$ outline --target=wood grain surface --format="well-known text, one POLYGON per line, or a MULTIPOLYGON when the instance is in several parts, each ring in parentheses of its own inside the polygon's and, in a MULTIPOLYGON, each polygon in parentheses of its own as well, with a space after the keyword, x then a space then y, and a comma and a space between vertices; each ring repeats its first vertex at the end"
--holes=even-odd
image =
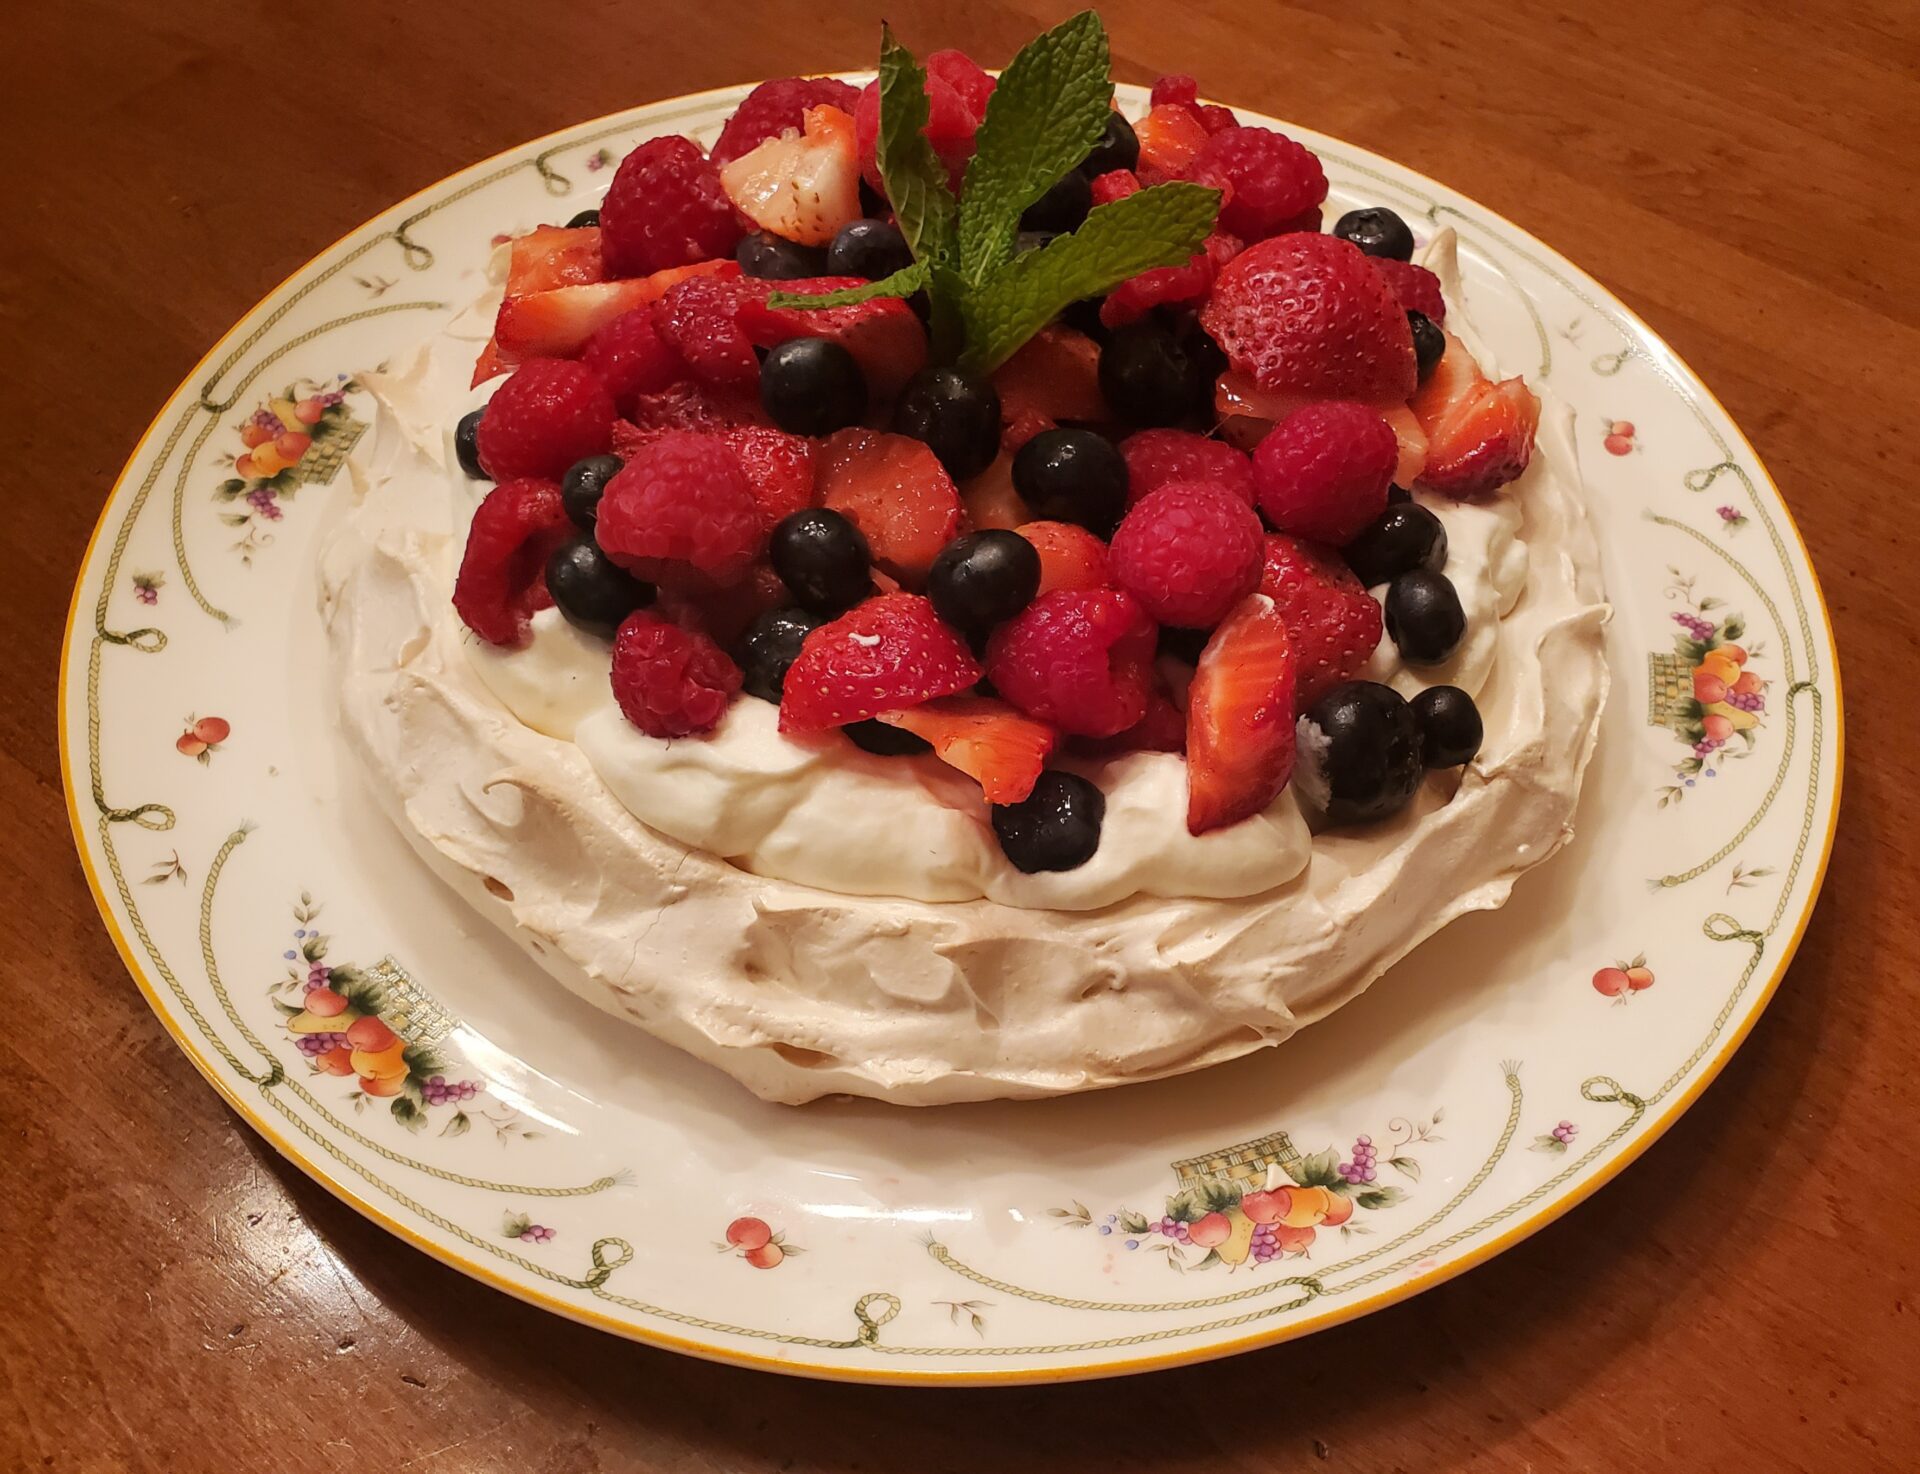
MULTIPOLYGON (((643 100, 755 77, 860 65, 875 52, 878 9, 724 0, 655 3, 155 4, 80 0, 10 8, 0 60, 0 536, 8 699, 0 703, 0 1162, 0 1468, 93 1471, 1066 1470, 1893 1470, 1920 1467, 1920 1026, 1919 845, 1914 424, 1920 405, 1920 11, 1908 0, 1747 7, 1627 0, 1608 5, 1107 3, 1121 78, 1191 70, 1207 90, 1389 154, 1506 214, 1588 267, 1669 339, 1744 425, 1791 502, 1825 584, 1844 660, 1852 765, 1827 891, 1776 1001, 1719 1082, 1641 1162, 1566 1219, 1473 1273, 1380 1315, 1264 1353, 1124 1382, 971 1393, 822 1386, 700 1364, 571 1325, 468 1281, 386 1236, 284 1164, 220 1103, 147 1011, 100 926, 71 847, 53 735, 58 640, 80 551, 117 471, 148 420, 207 345, 291 269, 391 201, 518 140, 643 100)), ((1031 4, 893 2, 887 13, 910 45, 956 44, 997 62, 1058 12, 1031 4)))

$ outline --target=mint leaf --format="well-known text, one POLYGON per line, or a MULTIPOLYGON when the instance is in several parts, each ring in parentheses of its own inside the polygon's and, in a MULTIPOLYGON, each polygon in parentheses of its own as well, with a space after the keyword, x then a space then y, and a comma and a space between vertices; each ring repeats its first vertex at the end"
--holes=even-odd
POLYGON ((812 309, 853 305, 880 298, 904 298, 925 287, 929 277, 929 269, 924 262, 916 262, 886 277, 857 286, 821 293, 776 291, 767 298, 767 306, 776 309, 812 309))
POLYGON ((961 303, 966 342, 961 365, 976 373, 989 373, 1066 306, 1081 298, 1104 294, 1125 280, 1150 269, 1183 265, 1203 245, 1218 212, 1220 192, 1189 183, 1159 185, 1094 209, 1078 229, 1005 264, 961 303))
POLYGON ((966 171, 959 227, 960 270, 968 287, 978 287, 1012 255, 1020 216, 1062 176, 1081 163, 1102 136, 1112 98, 1107 37, 1100 18, 1091 10, 1079 13, 1026 45, 1000 76, 975 139, 975 153, 966 171))
POLYGON ((900 229, 917 262, 937 264, 953 254, 958 207, 948 183, 947 171, 924 134, 929 118, 925 72, 910 52, 896 42, 889 28, 884 28, 878 72, 880 112, 876 157, 885 190, 900 229))

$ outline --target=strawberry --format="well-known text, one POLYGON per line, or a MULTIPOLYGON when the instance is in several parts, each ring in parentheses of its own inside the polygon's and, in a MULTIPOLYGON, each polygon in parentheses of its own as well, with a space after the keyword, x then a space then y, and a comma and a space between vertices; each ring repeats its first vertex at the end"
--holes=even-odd
POLYGON ((1334 237, 1296 233, 1271 237, 1245 249, 1220 271, 1212 293, 1201 312, 1201 323, 1227 354, 1232 367, 1251 376, 1259 388, 1370 402, 1404 401, 1413 394, 1418 377, 1411 330, 1403 308, 1369 259, 1349 242, 1334 237))
MULTIPOLYGON (((973 87, 961 88, 930 68, 926 84, 929 118, 923 132, 948 171, 950 185, 956 194, 960 193, 966 164, 973 151, 974 136, 983 115, 966 100, 973 87)), ((857 150, 865 180, 876 190, 884 192, 876 158, 880 110, 878 81, 866 85, 854 108, 857 150)))
POLYGON ((952 696, 899 711, 879 712, 880 721, 909 731, 930 743, 936 758, 980 781, 985 800, 993 804, 1016 804, 1029 796, 1059 736, 1053 727, 1020 713, 1003 701, 980 697, 952 696))
POLYGON ((861 216, 859 193, 860 175, 851 116, 836 106, 818 105, 805 109, 802 132, 788 131, 770 138, 720 169, 722 187, 737 209, 764 230, 804 245, 824 246, 831 242, 840 227, 861 216))
POLYGON ((598 227, 563 228, 543 225, 511 242, 505 292, 510 297, 530 295, 562 287, 602 282, 607 280, 601 251, 601 234, 598 227))
POLYGON ((1338 555, 1320 545, 1282 534, 1268 534, 1259 592, 1271 598, 1288 629, 1298 671, 1295 695, 1295 708, 1302 711, 1329 687, 1358 676, 1380 642, 1383 622, 1380 606, 1338 555))
POLYGON ((1111 417, 1098 383, 1099 345, 1083 333, 1058 322, 1043 328, 992 373, 993 383, 1000 396, 1003 422, 1013 426, 1024 411, 1049 421, 1104 421, 1111 417))
POLYGON ((815 487, 812 445, 807 439, 772 428, 749 427, 725 431, 721 436, 739 460, 749 486, 770 527, 789 514, 812 505, 815 487))
POLYGON ((1256 592, 1237 605, 1207 641, 1190 687, 1187 718, 1188 830, 1197 836, 1264 811, 1276 799, 1291 775, 1295 751, 1294 706, 1296 663, 1286 624, 1270 598, 1256 592))
POLYGON ((966 482, 960 491, 966 524, 973 530, 1001 529, 1017 529, 1031 518, 1031 512, 1013 484, 1011 469, 1015 448, 1008 447, 1004 431, 1002 449, 988 468, 966 482))
POLYGON ((763 283, 758 289, 741 291, 735 319, 753 346, 770 348, 797 337, 823 337, 837 342, 855 358, 874 398, 892 398, 927 361, 928 348, 925 330, 911 308, 901 299, 883 298, 847 306, 819 309, 771 308, 764 300, 771 289, 814 295, 864 284, 856 277, 826 277, 763 283))
POLYGON ((1398 454, 1392 484, 1409 489, 1420 476, 1426 464, 1428 444, 1427 437, 1418 419, 1408 406, 1395 405, 1381 408, 1380 413, 1394 431, 1398 444, 1398 454))
POLYGON ((816 452, 816 480, 821 504, 850 518, 866 538, 878 565, 910 587, 921 586, 938 552, 962 530, 962 506, 953 483, 926 443, 905 436, 857 429, 842 430, 827 439, 816 452))
POLYGON ((1459 339, 1447 333, 1447 346, 1441 361, 1413 397, 1409 407, 1427 437, 1426 460, 1419 479, 1422 485, 1448 496, 1464 497, 1493 491, 1517 478, 1530 464, 1540 413, 1540 401, 1518 376, 1496 384, 1487 379, 1459 339))
POLYGON ((785 679, 779 722, 780 731, 811 731, 844 725, 965 691, 979 681, 983 673, 959 635, 941 620, 928 599, 914 594, 894 593, 868 599, 844 615, 810 632, 785 679))
POLYGON ((850 112, 858 103, 859 88, 832 78, 792 78, 775 79, 758 84, 743 100, 723 128, 709 155, 716 167, 723 167, 752 150, 756 146, 789 130, 801 130, 807 108, 827 103, 850 112))
POLYGON ((654 302, 681 281, 693 276, 737 276, 740 270, 734 261, 712 261, 619 281, 562 285, 519 295, 509 294, 503 301, 496 318, 494 336, 476 369, 475 385, 531 357, 578 357, 598 330, 621 315, 654 302))
POLYGON ((1058 589, 1093 589, 1105 586, 1110 582, 1106 544, 1088 530, 1075 524, 1043 520, 1027 522, 1014 529, 1039 552, 1042 573, 1035 598, 1058 589))
POLYGON ((1177 103, 1163 103, 1153 107, 1133 127, 1140 146, 1138 174, 1143 183, 1153 184, 1181 177, 1207 142, 1210 135, 1190 107, 1177 103))

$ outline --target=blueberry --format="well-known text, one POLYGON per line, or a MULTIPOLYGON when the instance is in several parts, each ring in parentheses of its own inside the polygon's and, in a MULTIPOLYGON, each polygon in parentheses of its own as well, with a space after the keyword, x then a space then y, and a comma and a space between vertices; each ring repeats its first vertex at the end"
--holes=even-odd
POLYGON ((490 479, 479 461, 477 442, 477 432, 484 413, 484 408, 471 411, 458 422, 454 438, 457 458, 461 468, 468 478, 478 480, 490 479))
POLYGON ((1466 632, 1466 618, 1453 583, 1443 574, 1419 567, 1397 575, 1390 584, 1384 603, 1385 626, 1406 663, 1416 665, 1437 665, 1448 659, 1458 647, 1466 632))
POLYGON ((826 252, 826 274, 879 280, 911 265, 913 257, 900 229, 890 222, 877 219, 857 219, 840 228, 826 252))
POLYGON ((614 454, 601 454, 577 462, 565 472, 561 484, 562 503, 574 524, 585 532, 592 532, 596 523, 597 509, 608 481, 622 469, 624 462, 614 454))
POLYGON ((1425 314, 1417 310, 1409 309, 1406 314, 1411 328, 1416 355, 1418 381, 1424 383, 1445 354, 1446 342, 1443 330, 1425 314))
POLYGON ((883 193, 868 182, 863 175, 858 184, 858 196, 862 215, 871 218, 883 218, 891 213, 891 205, 883 193))
POLYGON ((841 727, 842 733, 859 748, 874 755, 886 757, 913 756, 931 751, 931 744, 912 732, 872 719, 867 719, 841 727))
POLYGON ((1396 484, 1389 486, 1387 499, 1390 506, 1408 503, 1413 500, 1411 492, 1396 484))
POLYGON ((776 704, 781 700, 786 673, 798 656, 805 636, 824 621, 820 616, 795 608, 781 608, 764 612, 751 621, 732 654, 743 673, 743 690, 748 694, 776 704))
POLYGON ((826 274, 826 254, 819 248, 800 245, 767 232, 758 232, 744 236, 736 248, 736 260, 746 276, 763 279, 786 280, 818 277, 826 274))
POLYGON ((1457 767, 1469 762, 1479 752, 1484 736, 1482 719, 1471 696, 1459 687, 1441 684, 1422 691, 1409 703, 1422 735, 1424 765, 1431 769, 1457 767))
POLYGON ((1111 336, 1110 330, 1101 322, 1099 314, 1105 299, 1098 297, 1091 297, 1076 300, 1061 311, 1060 318, 1063 323, 1100 343, 1105 343, 1111 336))
POLYGON ((1419 568, 1438 573, 1445 566, 1449 549, 1445 527, 1434 513, 1410 500, 1393 503, 1341 550, 1347 563, 1362 583, 1370 587, 1391 581, 1401 574, 1419 568))
POLYGON ((549 556, 545 571, 547 587, 562 615, 583 631, 611 639, 626 616, 654 601, 654 587, 611 562, 589 536, 578 536, 561 545, 549 556))
POLYGON ((1080 524, 1102 537, 1109 537, 1126 509, 1128 472, 1125 460, 1110 441, 1091 430, 1052 429, 1033 436, 1014 457, 1012 468, 1014 486, 1037 518, 1080 524))
POLYGON ((1041 561, 1033 545, 1017 533, 1003 528, 965 534, 948 543, 935 558, 928 576, 927 593, 941 618, 966 635, 978 637, 1022 611, 1036 595, 1041 577, 1041 561))
POLYGON ((827 338, 793 338, 770 349, 761 366, 760 393, 763 406, 779 428, 800 435, 825 435, 859 422, 867 410, 868 390, 858 362, 844 346, 827 338))
POLYGON ((1140 152, 1139 142, 1132 126, 1118 111, 1109 111, 1102 137, 1080 166, 1080 170, 1090 180, 1106 173, 1121 169, 1130 170, 1137 168, 1140 152))
POLYGON ((821 615, 834 615, 859 602, 871 589, 871 553, 864 536, 848 518, 830 509, 816 508, 791 513, 776 525, 769 541, 772 567, 801 605, 821 615))
POLYGON ((952 368, 930 367, 917 372, 907 383, 895 405, 892 430, 927 443, 955 481, 965 481, 988 467, 998 453, 1001 430, 1001 406, 998 392, 989 379, 952 368))
POLYGON ((1311 705, 1298 723, 1296 787, 1335 824, 1361 823, 1384 818, 1402 809, 1422 781, 1421 734, 1411 706, 1392 688, 1375 682, 1353 681, 1334 686, 1311 705))
POLYGON ((1022 229, 1050 232, 1057 234, 1073 231, 1084 221, 1092 206, 1090 177, 1076 169, 1062 176, 1036 201, 1023 212, 1019 222, 1022 229))
POLYGON ((1157 318, 1147 318, 1115 331, 1100 352, 1099 385, 1110 407, 1131 425, 1147 427, 1175 425, 1211 407, 1217 348, 1198 330, 1184 334, 1157 318))
POLYGON ((574 229, 579 228, 596 227, 600 225, 601 214, 599 208, 589 208, 579 212, 567 221, 567 228, 574 229))
POLYGON ((1007 859, 1024 873, 1071 870, 1091 859, 1099 845, 1105 806, 1104 793, 1088 779, 1062 771, 1043 771, 1029 796, 1016 804, 991 806, 991 822, 1007 859))
POLYGON ((1347 240, 1370 256, 1409 262, 1414 248, 1413 236, 1405 222, 1397 213, 1384 207, 1370 207, 1347 212, 1337 220, 1331 233, 1336 237, 1347 240))

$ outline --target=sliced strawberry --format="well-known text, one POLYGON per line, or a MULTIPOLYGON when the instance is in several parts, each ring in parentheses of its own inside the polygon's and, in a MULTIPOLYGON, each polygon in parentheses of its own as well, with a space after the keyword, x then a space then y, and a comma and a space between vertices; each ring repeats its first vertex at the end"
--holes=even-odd
POLYGON ((511 242, 505 290, 508 297, 530 295, 568 286, 605 282, 606 277, 601 248, 601 233, 598 227, 563 228, 543 225, 511 242))
POLYGON ((490 338, 477 359, 469 387, 474 387, 512 369, 515 365, 502 354, 497 344, 490 338))
POLYGON ((909 731, 930 743, 938 759, 978 780, 989 804, 1011 804, 1027 799, 1059 737, 1052 726, 1022 714, 1003 701, 981 697, 953 696, 902 710, 878 713, 880 721, 909 731))
POLYGON ((815 477, 812 446, 808 439, 771 428, 744 428, 726 431, 721 437, 738 457, 752 492, 770 526, 791 513, 812 505, 815 493, 815 477))
POLYGON ((1190 687, 1187 718, 1188 830, 1197 836, 1257 814, 1275 801, 1291 774, 1295 757, 1294 698, 1296 663, 1286 625, 1271 599, 1257 592, 1240 603, 1214 631, 1203 651, 1190 687))
POLYGON ((769 348, 798 337, 820 337, 836 341, 854 357, 874 398, 891 398, 928 360, 927 334, 913 311, 902 299, 882 298, 847 306, 817 309, 771 308, 764 299, 770 289, 814 295, 864 284, 856 277, 828 277, 765 283, 760 293, 742 292, 737 311, 737 323, 753 345, 769 348))
POLYGON ((1050 421, 1102 421, 1111 417, 1098 383, 1099 345, 1083 333, 1056 322, 1045 327, 993 372, 992 379, 1000 396, 1003 421, 1012 426, 1023 411, 1034 413, 1050 421))
POLYGON ((1016 455, 1027 442, 1047 430, 1058 428, 1058 423, 1051 417, 1029 407, 1023 407, 1008 415, 1003 412, 1001 452, 1009 457, 1016 455))
POLYGON ((905 436, 850 428, 830 436, 816 453, 816 481, 821 504, 850 518, 865 536, 877 564, 910 588, 920 588, 939 551, 960 532, 963 524, 962 505, 953 483, 926 443, 905 436))
POLYGON ((1139 174, 1144 183, 1156 183, 1181 177, 1211 136, 1190 107, 1176 103, 1164 103, 1153 108, 1133 126, 1140 145, 1139 174))
POLYGON ((1041 563, 1041 579, 1035 598, 1059 589, 1096 589, 1110 584, 1106 544, 1091 532, 1075 524, 1046 520, 1025 522, 1014 529, 1037 550, 1041 563))
POLYGON ((1426 461, 1419 478, 1421 485, 1448 496, 1465 497, 1493 491, 1517 478, 1530 464, 1540 413, 1540 401, 1518 376, 1496 384, 1487 380, 1460 340, 1448 333, 1445 355, 1410 403, 1410 409, 1427 437, 1426 461))
POLYGON ((1328 688, 1359 675, 1381 640, 1383 622, 1381 608, 1336 552, 1314 543, 1282 534, 1268 534, 1260 591, 1272 599, 1288 630, 1297 670, 1295 707, 1302 711, 1328 688))
POLYGON ((781 731, 810 731, 845 725, 962 692, 978 682, 983 672, 959 636, 938 616, 929 600, 916 594, 894 593, 868 599, 844 615, 810 632, 785 679, 779 722, 781 731))
POLYGON ((1008 447, 1003 433, 1002 449, 988 468, 969 480, 960 490, 966 523, 972 530, 1015 529, 1031 518, 1031 512, 1013 484, 1011 468, 1016 447, 1008 447))
POLYGON ((718 260, 670 269, 641 278, 560 286, 529 294, 506 296, 497 314, 494 334, 475 369, 474 385, 532 357, 577 357, 600 328, 627 312, 652 304, 681 281, 700 276, 738 276, 738 263, 718 260))
POLYGON ((738 210, 764 230, 801 244, 825 246, 842 226, 861 216, 859 193, 860 173, 855 144, 853 118, 836 106, 818 105, 805 109, 803 130, 771 137, 720 170, 721 185, 738 210))
POLYGON ((1410 407, 1400 405, 1380 407, 1380 412, 1394 432, 1399 445, 1399 453, 1392 484, 1409 489, 1420 476, 1426 464, 1428 445, 1427 436, 1410 407))

